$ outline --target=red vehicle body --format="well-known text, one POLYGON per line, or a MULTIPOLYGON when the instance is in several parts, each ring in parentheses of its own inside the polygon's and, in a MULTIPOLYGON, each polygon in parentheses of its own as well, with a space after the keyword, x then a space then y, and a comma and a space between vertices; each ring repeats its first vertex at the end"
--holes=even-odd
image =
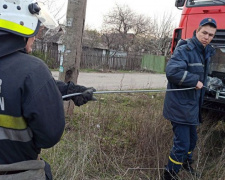
MULTIPOLYGON (((182 6, 183 8, 181 17, 179 27, 174 30, 173 37, 171 52, 172 50, 172 53, 179 39, 184 39, 191 38, 193 34, 194 31, 198 26, 201 20, 207 17, 210 17, 215 19, 217 23, 218 28, 217 35, 214 39, 214 42, 217 36, 219 36, 219 32, 221 29, 224 33, 222 34, 225 35, 225 0, 177 0, 175 5, 181 5, 176 7, 178 7, 178 8, 182 6), (214 3, 217 2, 219 3, 214 3)), ((223 44, 224 46, 225 40, 224 38, 222 43, 216 42, 217 46, 219 44, 223 44)))
POLYGON ((217 87, 214 85, 211 90, 207 90, 204 100, 203 108, 205 108, 225 112, 225 0, 176 0, 175 5, 178 8, 182 8, 182 13, 180 21, 179 27, 174 30, 171 49, 172 54, 176 46, 178 41, 181 39, 187 39, 192 37, 194 32, 198 27, 201 20, 205 18, 212 18, 216 20, 217 24, 217 30, 216 34, 211 43, 211 44, 216 50, 216 55, 212 57, 210 67, 209 76, 214 77, 221 79, 224 85, 223 87, 217 87))

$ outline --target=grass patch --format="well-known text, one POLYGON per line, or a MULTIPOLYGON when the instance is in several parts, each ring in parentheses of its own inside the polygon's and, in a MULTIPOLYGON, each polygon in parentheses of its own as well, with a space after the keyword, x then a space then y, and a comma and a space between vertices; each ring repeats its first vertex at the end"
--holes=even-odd
MULTIPOLYGON (((169 152, 172 145, 172 140, 173 136, 170 122, 163 118, 162 113, 164 97, 164 93, 140 93, 138 94, 117 94, 97 95, 98 101, 94 102, 90 102, 80 107, 75 107, 74 115, 66 120, 66 126, 64 134, 60 142, 52 148, 42 151, 42 156, 51 164, 54 177, 57 180, 137 180, 159 179, 162 174, 163 168, 167 163, 169 152)), ((216 122, 211 120, 208 114, 204 114, 204 118, 205 122, 198 128, 199 136, 198 145, 195 152, 195 165, 201 174, 201 179, 217 179, 225 176, 225 149, 224 130, 225 126, 222 119, 216 122)), ((192 179, 189 174, 181 173, 179 178, 192 179)))
POLYGON ((81 72, 90 73, 97 72, 95 73, 103 72, 101 70, 97 69, 82 69, 78 70, 81 72))

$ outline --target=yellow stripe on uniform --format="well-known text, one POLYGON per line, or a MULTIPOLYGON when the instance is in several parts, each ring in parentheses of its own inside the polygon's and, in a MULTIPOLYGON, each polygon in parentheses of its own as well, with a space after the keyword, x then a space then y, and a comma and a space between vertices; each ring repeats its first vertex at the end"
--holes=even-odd
POLYGON ((1 19, 0 20, 0 28, 3 28, 11 30, 25 35, 32 35, 35 31, 31 29, 18 24, 13 22, 1 19))
POLYGON ((183 163, 173 160, 169 155, 169 160, 175 164, 180 165, 184 164, 183 163))
POLYGON ((27 125, 24 119, 25 118, 20 117, 16 117, 5 115, 0 115, 0 127, 9 128, 11 129, 22 130, 27 128, 27 125))
POLYGON ((193 152, 191 151, 189 152, 187 153, 190 154, 193 152))

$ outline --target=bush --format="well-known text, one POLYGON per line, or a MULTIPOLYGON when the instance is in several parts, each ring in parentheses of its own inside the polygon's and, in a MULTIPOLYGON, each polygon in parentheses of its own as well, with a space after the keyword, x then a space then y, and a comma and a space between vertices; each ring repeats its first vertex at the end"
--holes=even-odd
POLYGON ((47 53, 47 55, 44 55, 46 54, 40 51, 35 51, 31 53, 33 54, 32 55, 37 57, 44 61, 50 69, 54 69, 59 68, 59 64, 54 58, 50 58, 52 57, 47 53))

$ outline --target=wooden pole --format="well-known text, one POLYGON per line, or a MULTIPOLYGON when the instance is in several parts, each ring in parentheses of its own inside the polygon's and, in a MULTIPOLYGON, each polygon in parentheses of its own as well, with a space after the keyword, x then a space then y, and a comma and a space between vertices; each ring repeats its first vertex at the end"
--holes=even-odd
MULTIPOLYGON (((66 31, 64 38, 64 45, 65 45, 62 68, 59 69, 61 69, 59 75, 59 80, 66 82, 71 81, 75 83, 77 83, 77 79, 79 74, 80 65, 82 49, 82 40, 84 28, 86 11, 87 0, 68 0, 67 18, 66 31)), ((69 115, 73 114, 74 107, 74 103, 69 101, 70 102, 65 102, 65 112, 68 116, 69 115)))

